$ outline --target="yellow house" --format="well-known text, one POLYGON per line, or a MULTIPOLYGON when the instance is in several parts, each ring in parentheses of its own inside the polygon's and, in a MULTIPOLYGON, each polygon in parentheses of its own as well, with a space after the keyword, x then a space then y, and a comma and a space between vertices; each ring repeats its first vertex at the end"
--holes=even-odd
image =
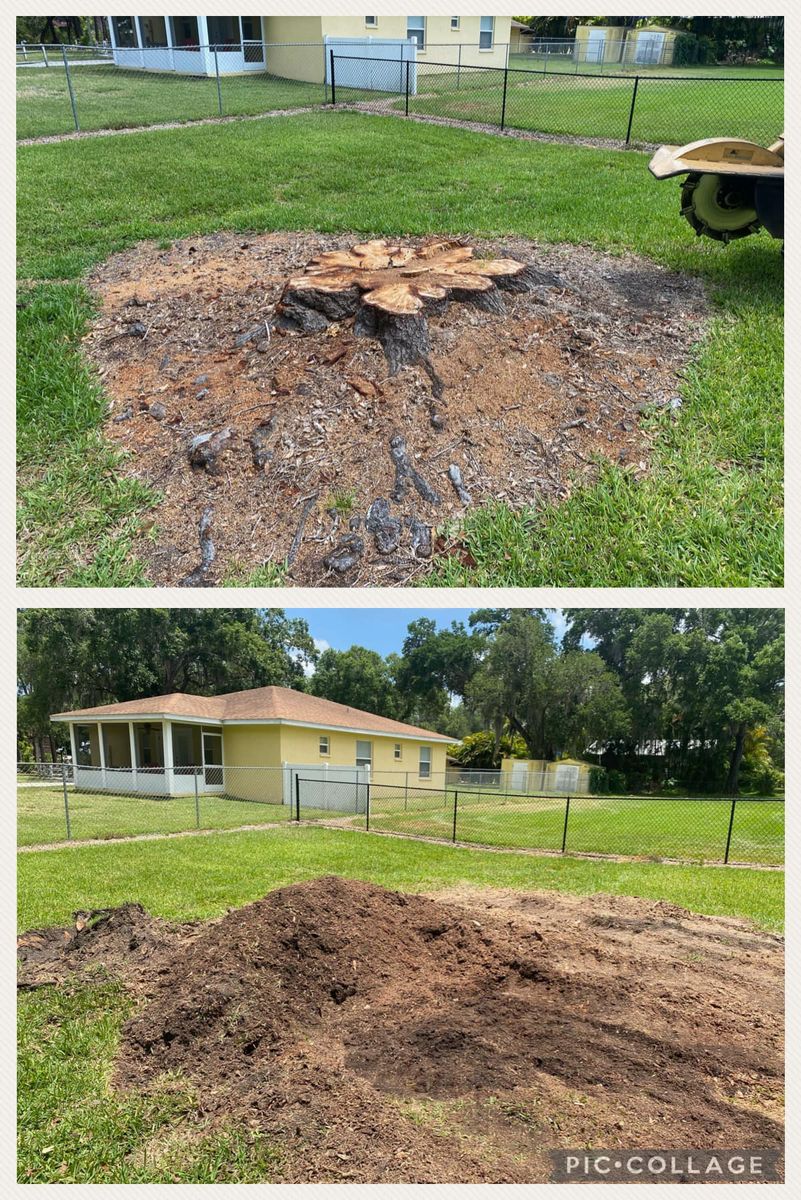
POLYGON ((522 759, 506 757, 502 759, 501 774, 503 785, 513 791, 522 791, 531 794, 539 793, 586 794, 589 790, 591 764, 579 760, 566 758, 556 761, 522 759))
POLYGON ((436 779, 444 780, 446 750, 456 739, 287 688, 266 687, 212 697, 176 693, 54 714, 52 719, 69 724, 76 789, 166 797, 199 793, 278 803, 293 803, 300 778, 321 800, 333 795, 332 807, 348 808, 356 786, 381 780, 382 785, 433 786, 436 779))
POLYGON ((383 49, 389 59, 397 59, 403 43, 415 42, 417 71, 425 73, 427 62, 434 71, 438 63, 503 67, 507 61, 512 17, 492 16, 298 16, 219 17, 199 16, 109 16, 108 21, 113 62, 124 68, 174 72, 196 75, 266 73, 279 77, 322 84, 330 68, 329 51, 357 56, 360 45, 373 59, 381 56, 383 49))

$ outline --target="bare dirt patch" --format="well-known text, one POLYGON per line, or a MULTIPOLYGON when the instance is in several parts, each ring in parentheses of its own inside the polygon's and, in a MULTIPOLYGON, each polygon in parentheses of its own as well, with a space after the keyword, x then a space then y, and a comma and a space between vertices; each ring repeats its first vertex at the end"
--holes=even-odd
POLYGON ((782 942, 740 921, 696 916, 672 905, 625 898, 462 889, 433 898, 395 893, 366 883, 324 878, 277 891, 216 921, 175 930, 129 906, 117 922, 107 919, 78 947, 76 964, 62 932, 42 937, 51 950, 22 965, 23 982, 102 963, 140 994, 139 1010, 124 1028, 114 1085, 147 1090, 167 1071, 179 1071, 196 1084, 209 1122, 232 1116, 267 1135, 280 1151, 283 1179, 294 1182, 538 1182, 549 1177, 548 1149, 563 1147, 779 1147, 782 1143, 782 942))
POLYGON ((136 545, 154 584, 215 584, 268 563, 289 562, 288 581, 301 585, 395 585, 425 571, 431 554, 461 552, 457 539, 440 534, 458 524, 467 506, 498 499, 517 509, 564 500, 579 483, 592 480, 602 457, 639 476, 648 470, 650 440, 641 418, 649 409, 674 406, 679 377, 707 311, 701 285, 634 256, 613 257, 575 246, 542 247, 519 238, 471 243, 478 258, 519 258, 542 281, 530 291, 503 294, 491 307, 454 299, 436 306, 429 316, 430 360, 443 391, 422 364, 391 373, 381 344, 347 317, 310 334, 278 328, 275 310, 288 276, 301 272, 317 254, 353 245, 354 237, 280 233, 246 237, 225 233, 177 242, 167 251, 147 243, 109 259, 88 278, 102 310, 84 344, 110 398, 106 434, 130 455, 125 470, 162 491, 153 526, 136 545), (398 458, 415 471, 399 483, 398 458))

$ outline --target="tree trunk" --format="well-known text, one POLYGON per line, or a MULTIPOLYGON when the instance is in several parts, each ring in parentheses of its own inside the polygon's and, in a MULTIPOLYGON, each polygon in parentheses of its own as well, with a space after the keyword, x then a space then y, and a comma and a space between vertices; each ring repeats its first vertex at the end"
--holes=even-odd
POLYGON ((743 721, 737 728, 735 736, 735 743, 731 755, 726 785, 726 794, 734 796, 739 795, 739 774, 744 755, 747 726, 743 721))

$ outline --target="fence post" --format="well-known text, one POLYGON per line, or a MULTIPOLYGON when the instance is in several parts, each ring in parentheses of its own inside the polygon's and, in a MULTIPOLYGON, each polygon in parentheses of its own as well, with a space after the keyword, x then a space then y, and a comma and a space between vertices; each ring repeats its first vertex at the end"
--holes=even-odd
POLYGON ((462 46, 461 41, 458 45, 457 75, 457 82, 456 86, 458 90, 460 87, 461 61, 461 54, 462 46))
POLYGON ((223 116, 223 107, 218 56, 218 50, 215 45, 214 51, 215 67, 216 81, 218 100, 218 110, 219 116, 223 116))
POLYGON ((508 75, 509 71, 507 66, 504 70, 504 81, 503 88, 502 107, 500 128, 503 130, 505 125, 505 119, 507 95, 508 75))
POLYGON ((370 790, 371 786, 369 776, 366 786, 366 809, 365 813, 366 819, 366 831, 369 831, 370 825, 370 790))
POLYGON ((44 63, 45 67, 49 67, 49 60, 46 46, 42 43, 42 48, 44 63))
POLYGON ((79 119, 78 118, 76 103, 68 61, 66 47, 62 44, 62 53, 73 118, 76 131, 80 131, 79 119))
POLYGON ((196 828, 200 828, 200 816, 199 793, 197 768, 196 766, 193 773, 194 781, 195 815, 196 817, 196 828))
POLYGON ((728 864, 733 827, 737 798, 733 796, 731 806, 725 851, 724 858, 724 865, 728 864))
POLYGON ((409 116, 409 101, 410 79, 410 61, 407 57, 406 61, 405 84, 405 116, 409 116))
POLYGON ((331 86, 331 101, 332 105, 336 105, 335 74, 335 57, 333 47, 330 51, 331 86))
POLYGON ((455 788, 454 793, 453 827, 453 839, 454 844, 457 840, 457 817, 458 795, 458 790, 455 788))
POLYGON ((408 784, 409 774, 408 769, 405 774, 405 781, 404 804, 404 812, 408 811, 408 784))
POLYGON ((563 853, 565 853, 568 827, 568 823, 570 807, 570 796, 568 795, 566 799, 566 803, 561 851, 563 853))
POLYGON ((299 822, 300 818, 301 803, 300 802, 300 778, 299 773, 296 773, 295 778, 295 811, 295 820, 299 822))
POLYGON ((639 76, 635 74, 634 84, 629 115, 625 144, 627 145, 630 143, 631 133, 639 80, 639 76))
POLYGON ((67 840, 71 840, 71 826, 67 782, 67 772, 66 763, 62 761, 62 782, 66 827, 66 834, 67 840))

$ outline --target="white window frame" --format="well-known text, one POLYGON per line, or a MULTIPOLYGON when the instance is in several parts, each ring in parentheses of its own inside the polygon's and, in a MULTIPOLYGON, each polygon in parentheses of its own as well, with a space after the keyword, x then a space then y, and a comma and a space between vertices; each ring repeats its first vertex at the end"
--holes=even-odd
POLYGON ((319 756, 324 757, 330 757, 330 737, 327 735, 320 735, 318 741, 319 756), (322 748, 324 744, 326 748, 322 748))
POLYGON ((460 27, 460 16, 450 16, 450 25, 451 31, 459 31, 460 27))
POLYGON ((378 25, 378 18, 377 14, 372 16, 365 16, 364 19, 365 26, 369 28, 376 28, 378 25))
POLYGON ((431 746, 420 745, 418 772, 419 779, 430 779, 432 774, 432 750, 431 746), (428 758, 424 760, 423 755, 425 751, 428 755, 428 758))
POLYGON ((408 40, 413 37, 417 44, 417 49, 418 53, 424 53, 426 49, 427 33, 427 20, 425 16, 419 17, 423 24, 419 26, 410 26, 410 22, 411 18, 407 16, 406 21, 406 36, 408 40), (415 36, 422 32, 422 41, 415 36))
POLYGON ((373 758, 373 746, 371 741, 357 739, 355 749, 355 765, 358 767, 366 767, 371 770, 373 758), (370 749, 368 755, 360 754, 358 748, 366 746, 370 749))
POLYGON ((402 743, 395 743, 394 746, 393 756, 395 761, 402 761, 402 743))
POLYGON ((494 48, 494 26, 495 16, 480 16, 479 39, 479 52, 491 52, 494 48), (482 45, 482 35, 488 32, 490 35, 490 43, 487 47, 482 45), (490 21, 490 26, 489 31, 483 28, 483 21, 490 21))

